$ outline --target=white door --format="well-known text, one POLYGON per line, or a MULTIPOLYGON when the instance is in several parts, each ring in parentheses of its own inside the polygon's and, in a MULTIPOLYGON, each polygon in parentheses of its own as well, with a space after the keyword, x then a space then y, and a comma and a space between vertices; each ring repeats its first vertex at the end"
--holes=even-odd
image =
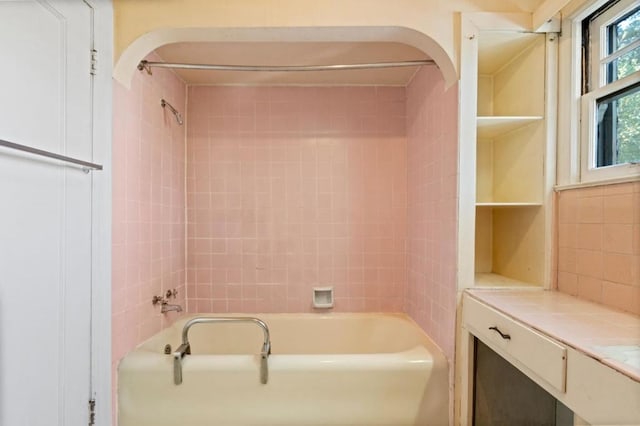
MULTIPOLYGON (((91 337, 91 221, 92 173, 87 174, 77 167, 0 147, 0 426, 74 426, 87 424, 90 392, 91 337)), ((0 139, 90 161, 92 153, 92 78, 90 74, 90 55, 92 39, 91 8, 81 0, 0 1, 0 139)))

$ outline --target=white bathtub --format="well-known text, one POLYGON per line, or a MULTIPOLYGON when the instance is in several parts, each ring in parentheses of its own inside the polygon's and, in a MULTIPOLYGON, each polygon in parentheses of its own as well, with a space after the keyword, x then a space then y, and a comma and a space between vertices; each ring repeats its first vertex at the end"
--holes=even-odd
POLYGON ((192 353, 182 360, 183 383, 175 385, 173 356, 164 354, 165 345, 169 343, 174 351, 180 346, 182 329, 187 317, 145 342, 121 361, 118 373, 119 426, 308 425, 383 425, 388 426, 419 425, 440 426, 448 423, 448 377, 446 360, 438 348, 413 321, 404 315, 386 314, 279 314, 245 315, 261 318, 270 328, 272 353, 268 359, 268 384, 260 384, 260 352, 263 341, 263 331, 254 324, 197 324, 188 331, 192 353))

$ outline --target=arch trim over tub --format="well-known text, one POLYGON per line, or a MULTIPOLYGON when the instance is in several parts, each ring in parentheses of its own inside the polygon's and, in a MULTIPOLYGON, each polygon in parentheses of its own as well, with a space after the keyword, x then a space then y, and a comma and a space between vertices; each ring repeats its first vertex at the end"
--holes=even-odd
POLYGON ((171 28, 155 30, 138 38, 123 51, 114 68, 113 78, 128 88, 134 72, 138 72, 137 64, 149 53, 166 44, 181 42, 339 42, 392 42, 403 43, 421 50, 436 62, 442 73, 448 87, 456 82, 458 77, 453 61, 439 43, 424 33, 404 27, 382 26, 360 27, 293 27, 281 28, 277 27, 265 28, 171 28))

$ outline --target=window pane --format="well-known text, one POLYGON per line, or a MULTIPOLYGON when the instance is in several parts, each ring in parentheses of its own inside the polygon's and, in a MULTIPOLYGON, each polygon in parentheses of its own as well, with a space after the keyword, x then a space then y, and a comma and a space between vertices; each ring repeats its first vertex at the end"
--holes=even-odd
POLYGON ((640 84, 637 84, 620 92, 597 101, 597 132, 595 166, 600 167, 640 161, 640 84))
POLYGON ((640 9, 639 7, 615 23, 609 26, 608 34, 610 35, 609 46, 609 54, 610 54, 622 48, 640 38, 640 9))
POLYGON ((607 75, 607 84, 623 78, 639 70, 640 70, 640 47, 637 47, 612 61, 606 65, 607 75))

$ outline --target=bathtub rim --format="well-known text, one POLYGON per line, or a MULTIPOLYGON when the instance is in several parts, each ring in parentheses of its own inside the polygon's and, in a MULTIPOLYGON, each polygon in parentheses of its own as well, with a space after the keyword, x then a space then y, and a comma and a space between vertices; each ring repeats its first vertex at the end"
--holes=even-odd
MULTIPOLYGON (((406 313, 398 312, 331 312, 311 313, 306 312, 302 313, 187 313, 176 319, 172 324, 141 342, 118 361, 118 366, 128 357, 136 353, 151 354, 157 354, 163 356, 168 356, 155 349, 145 348, 155 339, 159 340, 160 336, 174 332, 179 337, 185 323, 190 319, 196 317, 253 317, 262 319, 272 317, 287 319, 305 318, 319 320, 336 320, 354 318, 390 319, 400 321, 413 328, 420 336, 421 343, 430 355, 435 366, 442 363, 448 367, 448 362, 443 351, 419 324, 406 313)), ((401 351, 373 353, 382 355, 401 353, 413 350, 415 348, 409 348, 401 351)), ((287 355, 298 356, 315 355, 313 354, 295 354, 281 353, 276 355, 282 356, 287 355)), ((373 354, 364 352, 365 353, 334 354, 330 355, 362 355, 373 354)))

